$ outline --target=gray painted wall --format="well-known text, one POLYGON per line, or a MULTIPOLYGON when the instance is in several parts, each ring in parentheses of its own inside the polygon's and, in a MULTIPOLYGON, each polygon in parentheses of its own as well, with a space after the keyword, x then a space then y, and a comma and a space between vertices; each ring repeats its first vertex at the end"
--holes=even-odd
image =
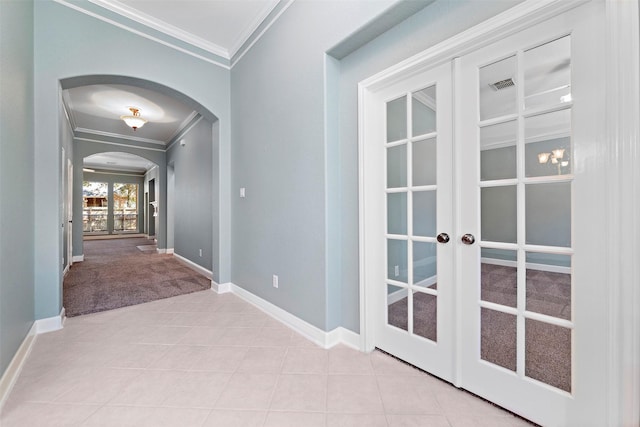
MULTIPOLYGON (((219 188, 221 200, 221 247, 228 249, 220 255, 220 281, 230 281, 229 238, 230 221, 229 200, 230 135, 229 88, 229 70, 198 59, 83 14, 49 0, 35 1, 35 64, 35 216, 34 220, 35 232, 39 239, 35 255, 35 293, 36 319, 59 315, 61 307, 61 253, 63 249, 59 238, 60 214, 49 207, 57 205, 60 192, 60 162, 51 160, 59 158, 59 145, 54 141, 60 126, 57 119, 59 81, 70 77, 89 75, 104 75, 125 76, 149 80, 173 88, 198 102, 220 119, 220 177, 219 188), (137 54, 132 55, 123 50, 122 46, 137 54), (78 37, 83 34, 91 37, 78 37)), ((166 170, 160 173, 160 189, 166 193, 166 170)), ((77 169, 78 153, 74 153, 74 176, 77 169)), ((165 241, 159 241, 161 247, 165 246, 165 241)), ((73 177, 76 184, 81 178, 73 177)), ((160 218, 166 218, 165 211, 160 218)))
POLYGON ((339 191, 329 194, 326 180, 336 175, 326 173, 327 168, 338 169, 338 163, 327 164, 327 150, 337 150, 337 146, 327 143, 329 137, 335 142, 337 120, 337 93, 326 87, 325 79, 336 78, 336 63, 325 64, 325 52, 389 6, 392 2, 325 2, 311 1, 293 3, 255 45, 234 67, 231 75, 232 143, 232 278, 234 283, 324 330, 340 323, 332 309, 339 306, 337 272, 334 263, 340 263, 333 244, 326 242, 336 240, 340 234, 340 226, 326 209, 336 203, 339 191), (271 287, 273 273, 279 276, 279 289, 271 287), (239 187, 246 187, 246 198, 238 198, 239 187), (327 128, 329 120, 334 127, 327 128))
POLYGON ((213 200, 213 191, 219 180, 218 175, 217 161, 214 163, 212 124, 206 120, 202 119, 186 133, 180 137, 180 141, 184 141, 184 146, 179 142, 174 143, 167 152, 167 162, 173 165, 174 177, 174 202, 172 207, 174 215, 174 252, 209 270, 219 270, 214 267, 213 248, 219 242, 212 242, 214 218, 217 224, 218 202, 213 200), (202 256, 198 255, 201 248, 202 256))
MULTIPOLYGON (((34 196, 33 159, 34 145, 33 122, 34 103, 33 98, 33 1, 0 1, 0 94, 0 182, 0 376, 2 375, 31 327, 34 319, 34 232, 33 228, 34 210, 34 196)), ((52 231, 58 234, 58 226, 52 231)), ((58 206, 55 199, 52 206, 58 206)), ((54 106, 58 99, 53 98, 54 106)))
POLYGON ((520 2, 520 0, 500 0, 472 1, 438 0, 340 61, 340 150, 336 157, 327 159, 328 163, 335 163, 340 166, 334 170, 339 176, 332 181, 339 183, 339 188, 327 187, 328 192, 342 191, 341 203, 339 207, 341 225, 340 247, 342 261, 341 278, 341 300, 342 310, 340 323, 345 327, 354 331, 359 331, 359 278, 358 267, 359 263, 358 236, 358 168, 357 83, 395 64, 507 9, 520 2))

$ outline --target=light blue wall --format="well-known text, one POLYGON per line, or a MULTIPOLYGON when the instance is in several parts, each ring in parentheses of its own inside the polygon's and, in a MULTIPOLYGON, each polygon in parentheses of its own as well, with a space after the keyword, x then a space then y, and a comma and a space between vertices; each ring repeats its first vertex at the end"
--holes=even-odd
MULTIPOLYGON (((31 327, 34 319, 34 285, 33 260, 35 234, 33 230, 34 202, 33 154, 34 150, 33 119, 34 104, 33 93, 33 1, 0 1, 0 182, 0 376, 2 375, 31 327)), ((54 112, 57 98, 53 98, 54 112)), ((54 199, 53 210, 58 203, 54 199)), ((58 226, 52 232, 58 233, 58 226)), ((57 239, 56 233, 52 238, 57 239)))
MULTIPOLYGON (((60 190, 60 162, 51 159, 59 159, 59 145, 56 139, 60 126, 57 119, 59 80, 67 78, 86 75, 104 75, 125 76, 149 80, 174 89, 195 100, 220 119, 220 175, 219 190, 223 208, 221 212, 221 247, 229 248, 230 211, 229 206, 230 125, 229 97, 229 70, 151 41, 49 0, 42 0, 35 3, 35 172, 35 232, 39 239, 35 257, 35 294, 36 318, 45 318, 58 315, 61 308, 61 246, 58 229, 60 225, 59 213, 51 211, 51 206, 57 206, 60 190)), ((221 253, 220 281, 230 281, 229 253, 221 253)), ((166 193, 166 173, 161 170, 160 189, 166 193)), ((166 243, 159 240, 161 248, 166 243)))
POLYGON ((218 182, 218 165, 214 158, 213 140, 212 124, 206 120, 202 119, 192 128, 180 137, 180 141, 184 141, 184 146, 179 142, 174 143, 167 152, 167 162, 173 166, 174 176, 174 196, 173 200, 174 226, 174 249, 175 253, 207 269, 217 273, 218 268, 214 264, 213 247, 218 245, 218 241, 212 242, 214 222, 217 226, 218 201, 213 199, 214 189, 218 182), (198 254, 202 248, 202 257, 198 254))
POLYGON ((476 1, 438 0, 361 48, 342 59, 340 66, 340 144, 338 177, 333 182, 339 182, 340 189, 328 187, 329 192, 342 191, 340 210, 341 234, 340 256, 342 260, 341 281, 341 301, 342 309, 341 324, 348 329, 359 331, 358 220, 358 168, 357 83, 387 68, 517 4, 521 0, 490 0, 476 1))
MULTIPOLYGON (((325 52, 389 6, 391 2, 296 1, 290 6, 241 60, 233 67, 231 80, 232 140, 232 277, 234 283, 324 330, 338 324, 328 302, 330 290, 336 290, 335 273, 327 263, 327 258, 336 259, 336 253, 328 253, 327 236, 339 234, 339 226, 327 213, 328 192, 326 167, 336 168, 337 164, 326 165, 327 138, 333 134, 326 127, 327 105, 337 106, 337 92, 325 93, 325 52), (279 289, 271 287, 273 273, 279 276, 279 289), (246 198, 238 198, 239 187, 246 187, 246 198)), ((335 79, 335 65, 328 64, 330 71, 335 79)))

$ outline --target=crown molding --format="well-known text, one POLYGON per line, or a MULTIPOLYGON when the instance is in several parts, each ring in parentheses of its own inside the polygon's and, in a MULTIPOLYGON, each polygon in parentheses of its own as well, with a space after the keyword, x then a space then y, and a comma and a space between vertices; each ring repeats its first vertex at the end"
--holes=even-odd
MULTIPOLYGON (((154 36, 143 31, 138 30, 109 18, 105 16, 66 0, 52 0, 56 3, 74 10, 134 34, 165 46, 201 60, 228 70, 231 68, 229 64, 219 60, 205 56, 193 50, 188 49, 154 36)), ((214 55, 223 60, 228 60, 225 56, 214 54, 211 52, 172 36, 170 36, 177 40, 181 41, 210 54, 214 55)), ((166 32, 157 30, 163 34, 168 35, 166 32)), ((125 16, 117 14, 120 16, 125 16)))
POLYGON ((92 3, 131 20, 177 39, 206 51, 222 57, 226 59, 230 58, 229 50, 223 47, 205 40, 200 37, 139 11, 116 0, 88 0, 92 3))
MULTIPOLYGON (((228 49, 229 57, 226 59, 231 59, 253 35, 267 19, 269 16, 278 5, 281 0, 273 0, 266 4, 262 11, 258 15, 242 32, 233 45, 228 49)), ((278 18, 277 17, 269 21, 269 25, 278 18)))
POLYGON ((274 12, 279 8, 279 9, 272 18, 267 17, 254 31, 238 49, 230 59, 231 63, 231 68, 240 61, 245 54, 257 43, 268 30, 293 3, 295 0, 279 0, 276 5, 270 13, 270 14, 274 12), (260 32, 256 34, 257 31, 261 31, 260 32))
POLYGON ((176 140, 178 136, 184 133, 184 129, 196 118, 200 114, 196 111, 192 111, 192 113, 188 115, 178 127, 172 136, 168 138, 168 143, 164 144, 168 147, 171 144, 176 140))
POLYGON ((194 127, 204 118, 200 115, 196 115, 188 123, 186 120, 179 130, 170 140, 166 147, 167 152, 181 139, 194 127))
POLYGON ((165 152, 165 149, 158 148, 154 148, 121 143, 111 141, 107 141, 96 139, 81 137, 74 137, 74 141, 94 143, 98 143, 108 145, 118 146, 122 147, 133 148, 141 150, 145 150, 161 152, 165 152))
POLYGON ((136 142, 155 144, 159 145, 166 146, 166 142, 154 139, 131 136, 124 135, 115 133, 96 130, 84 128, 76 127, 74 130, 74 132, 87 134, 92 135, 119 139, 124 140, 128 140, 136 142))

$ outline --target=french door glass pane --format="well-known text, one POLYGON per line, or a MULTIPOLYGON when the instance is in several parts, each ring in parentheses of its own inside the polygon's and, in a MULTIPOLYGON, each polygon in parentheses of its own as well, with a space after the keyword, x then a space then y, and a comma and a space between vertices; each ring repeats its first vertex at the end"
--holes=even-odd
POLYGON ((511 314, 485 308, 481 308, 481 359, 495 364, 510 370, 515 371, 517 358, 516 357, 516 316, 511 314))
POLYGON ((533 184, 526 184, 525 192, 526 243, 537 245, 571 247, 571 182, 557 182, 555 183, 533 184))
POLYGON ((412 96, 412 136, 417 136, 422 135, 436 131, 436 86, 431 86, 427 88, 413 93, 412 96))
POLYGON ((417 191, 413 193, 413 236, 419 236, 436 237, 437 206, 437 191, 417 191))
POLYGON ((480 68, 479 72, 480 76, 479 94, 480 104, 480 119, 484 120, 517 113, 517 108, 516 99, 517 95, 516 86, 516 57, 512 56, 480 68))
POLYGON ((418 286, 436 288, 437 262, 437 247, 436 243, 424 242, 417 242, 413 241, 413 282, 414 286, 418 286))
POLYGON ((400 193, 387 193, 387 233, 392 234, 403 235, 407 234, 407 192, 402 192, 400 193))
POLYGON ((517 305, 517 252, 512 250, 503 250, 499 249, 481 248, 481 300, 515 308, 517 305))
POLYGON ((571 392, 571 345, 572 337, 571 330, 567 328, 531 319, 526 319, 525 326, 525 346, 526 350, 525 359, 525 375, 565 391, 571 392))
POLYGON ((570 36, 566 36, 526 51, 524 55, 524 73, 525 81, 524 90, 525 100, 524 104, 527 109, 535 107, 549 106, 571 101, 571 69, 570 36))
POLYGON ((407 100, 406 95, 402 97, 386 103, 387 110, 387 142, 391 142, 407 138, 407 100))
POLYGON ((408 267, 407 262, 408 258, 407 249, 407 240, 387 239, 388 274, 387 275, 388 279, 406 283, 408 282, 408 267))
POLYGON ((417 186, 436 185, 437 174, 436 162, 437 160, 437 138, 431 138, 425 140, 417 141, 412 143, 412 186, 417 186))
POLYGON ((516 243, 517 237, 517 190, 515 185, 508 186, 490 187, 481 188, 481 232, 482 240, 486 241, 516 243))
POLYGON ((481 181, 505 179, 512 179, 516 178, 516 169, 517 165, 516 156, 517 126, 517 121, 511 121, 489 126, 482 127, 480 131, 481 165, 481 181))
POLYGON ((387 284, 387 323, 392 326, 408 331, 408 292, 406 288, 387 284))
POLYGON ((387 188, 407 187, 407 144, 387 148, 387 188))
POLYGON ((571 256, 566 255, 527 252, 526 257, 527 261, 526 280, 526 310, 568 320, 571 320, 571 305, 572 301, 571 294, 571 256))
POLYGON ((433 295, 415 290, 413 292, 413 332, 414 334, 433 341, 437 341, 437 297, 433 295))
POLYGON ((570 134, 571 130, 571 110, 567 109, 544 114, 536 115, 525 119, 525 173, 527 177, 533 177, 559 175, 564 175, 572 173, 571 159, 572 155, 570 134))

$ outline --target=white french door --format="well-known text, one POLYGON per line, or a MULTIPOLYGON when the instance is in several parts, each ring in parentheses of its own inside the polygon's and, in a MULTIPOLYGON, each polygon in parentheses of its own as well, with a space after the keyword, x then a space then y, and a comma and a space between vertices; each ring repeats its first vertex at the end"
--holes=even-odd
POLYGON ((452 102, 451 65, 447 63, 394 85, 379 93, 381 101, 377 103, 377 113, 382 119, 377 122, 377 145, 382 148, 371 153, 377 157, 370 159, 370 165, 376 165, 379 185, 375 203, 384 209, 376 211, 375 243, 385 261, 375 264, 376 276, 385 278, 375 286, 375 340, 378 347, 391 351, 398 356, 447 380, 452 379, 453 361, 451 357, 453 346, 452 244, 448 244, 453 227, 452 202, 452 102))
POLYGON ((597 263, 604 254, 594 240, 594 230, 603 226, 606 211, 594 193, 602 187, 602 168, 596 153, 604 127, 602 49, 604 3, 590 2, 458 57, 455 52, 434 67, 389 77, 366 93, 361 159, 362 261, 365 348, 380 348, 423 369, 543 425, 606 425, 606 402, 600 395, 606 387, 607 311, 604 270, 597 263))

